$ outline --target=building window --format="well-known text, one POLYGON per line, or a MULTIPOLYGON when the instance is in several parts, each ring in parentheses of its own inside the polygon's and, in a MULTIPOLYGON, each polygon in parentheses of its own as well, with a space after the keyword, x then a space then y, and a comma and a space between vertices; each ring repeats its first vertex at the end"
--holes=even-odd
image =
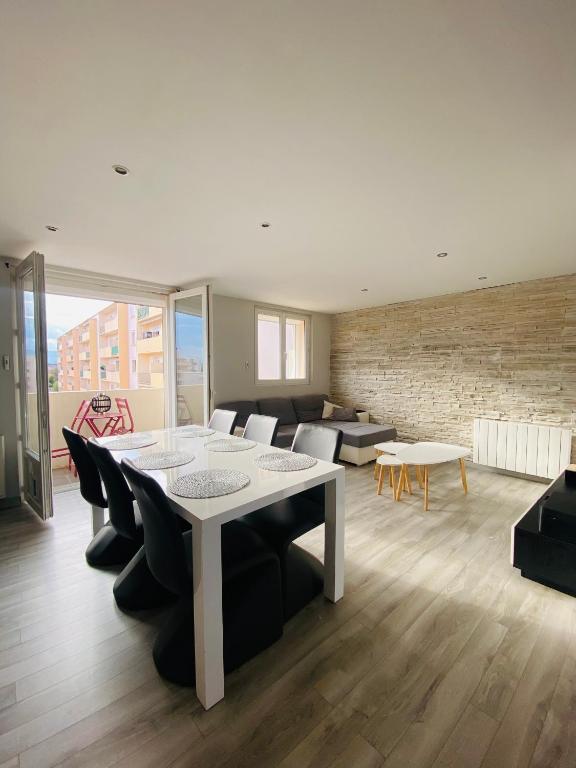
POLYGON ((309 373, 309 331, 310 321, 309 317, 291 313, 260 308, 256 310, 256 355, 257 381, 287 383, 307 380, 309 373))

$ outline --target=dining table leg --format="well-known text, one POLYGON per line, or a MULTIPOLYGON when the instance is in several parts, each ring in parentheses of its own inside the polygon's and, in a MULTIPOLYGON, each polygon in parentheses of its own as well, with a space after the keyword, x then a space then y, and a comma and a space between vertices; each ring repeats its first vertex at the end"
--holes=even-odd
POLYGON ((205 709, 209 709, 224 697, 223 626, 222 599, 221 528, 220 523, 208 520, 204 521, 194 520, 193 525, 193 582, 196 690, 198 698, 205 709))
POLYGON ((328 481, 325 485, 325 512, 324 595, 329 601, 336 602, 343 597, 344 589, 344 533, 345 525, 344 472, 339 472, 334 480, 328 481))

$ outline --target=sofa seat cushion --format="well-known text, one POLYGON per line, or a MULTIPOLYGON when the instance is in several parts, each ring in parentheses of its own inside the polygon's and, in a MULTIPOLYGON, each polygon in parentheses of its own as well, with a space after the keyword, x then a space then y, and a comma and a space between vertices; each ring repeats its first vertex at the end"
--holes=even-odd
POLYGON ((290 448, 292 444, 298 425, 299 424, 293 424, 289 425, 284 425, 279 427, 274 445, 277 447, 286 448, 290 448))
POLYGON ((328 397, 323 394, 316 395, 305 395, 292 398, 292 402, 295 410, 298 422, 303 423, 315 421, 322 419, 324 406, 324 402, 328 397))
POLYGON ((278 418, 280 426, 287 425, 293 425, 297 423, 297 417, 291 399, 287 398, 266 398, 258 401, 258 405, 260 414, 278 418))
POLYGON ((327 419, 314 422, 316 424, 341 430, 343 434, 343 444, 358 448, 362 448, 372 446, 378 443, 396 439, 397 434, 396 430, 393 426, 385 424, 368 424, 360 422, 340 422, 327 419))

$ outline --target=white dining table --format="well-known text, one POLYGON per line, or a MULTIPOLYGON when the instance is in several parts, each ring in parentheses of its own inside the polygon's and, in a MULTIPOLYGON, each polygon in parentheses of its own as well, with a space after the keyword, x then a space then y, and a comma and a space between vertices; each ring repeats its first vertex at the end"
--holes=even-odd
MULTIPOLYGON (((213 452, 204 447, 206 442, 231 436, 216 432, 205 437, 184 437, 183 433, 191 427, 179 427, 122 436, 136 438, 149 435, 154 444, 138 449, 111 451, 118 463, 124 458, 135 459, 140 456, 166 450, 188 451, 196 456, 190 463, 170 469, 146 471, 165 490, 175 512, 192 524, 193 558, 193 586, 195 642, 196 688, 198 699, 207 710, 224 697, 221 535, 221 525, 241 516, 315 486, 325 484, 324 596, 333 603, 342 598, 344 589, 344 539, 345 517, 344 492, 344 466, 319 460, 312 468, 295 471, 272 471, 260 468, 253 462, 256 456, 269 452, 282 452, 282 449, 260 444, 248 450, 233 452, 213 452), (232 469, 243 472, 251 478, 248 486, 228 495, 205 499, 184 498, 166 491, 170 482, 180 476, 200 470, 216 468, 232 469)), ((97 439, 98 444, 108 445, 115 437, 97 439)))

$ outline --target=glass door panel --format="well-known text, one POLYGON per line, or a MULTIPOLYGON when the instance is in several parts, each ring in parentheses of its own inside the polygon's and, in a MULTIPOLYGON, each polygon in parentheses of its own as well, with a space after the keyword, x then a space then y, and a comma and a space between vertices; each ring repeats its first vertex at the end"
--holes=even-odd
POLYGON ((209 417, 208 313, 208 302, 207 287, 173 294, 171 298, 173 333, 173 382, 174 390, 173 423, 177 426, 192 424, 206 424, 209 417))
POLYGON ((21 433, 21 460, 24 499, 43 520, 52 517, 52 494, 48 407, 48 381, 46 343, 44 278, 44 257, 38 253, 32 253, 27 259, 20 263, 16 269, 17 325, 18 351, 18 369, 21 433))

